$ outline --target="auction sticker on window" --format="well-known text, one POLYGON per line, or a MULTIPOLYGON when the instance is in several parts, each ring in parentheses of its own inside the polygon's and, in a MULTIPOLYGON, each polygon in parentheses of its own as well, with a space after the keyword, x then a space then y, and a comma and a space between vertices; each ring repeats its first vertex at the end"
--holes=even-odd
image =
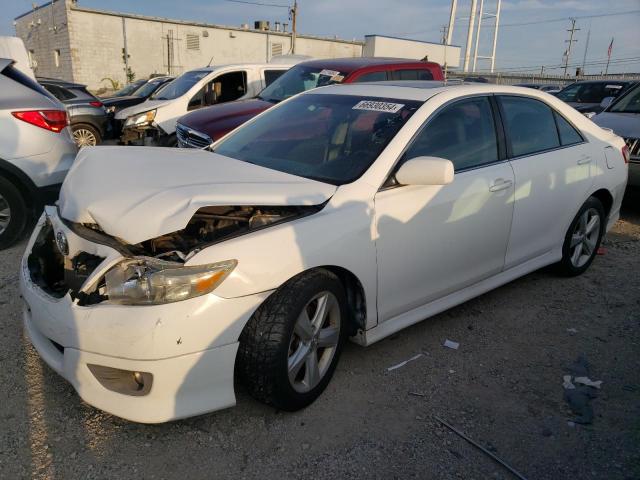
POLYGON ((374 111, 391 113, 395 113, 404 107, 404 104, 400 104, 387 102, 367 100, 364 100, 357 103, 352 109, 374 111))

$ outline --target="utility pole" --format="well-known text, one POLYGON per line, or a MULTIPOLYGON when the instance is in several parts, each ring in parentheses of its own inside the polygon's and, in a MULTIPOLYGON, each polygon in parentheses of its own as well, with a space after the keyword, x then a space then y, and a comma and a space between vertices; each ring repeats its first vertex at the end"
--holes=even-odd
POLYGON ((570 32, 570 36, 569 40, 565 40, 565 43, 568 43, 568 47, 565 53, 565 59, 564 72, 563 76, 566 78, 568 65, 573 44, 578 41, 573 38, 575 32, 581 30, 575 27, 576 22, 576 18, 571 18, 572 25, 571 29, 566 30, 570 32))
POLYGON ((475 22, 475 17, 477 6, 477 0, 471 0, 471 7, 469 21, 465 54, 463 69, 464 72, 468 72, 471 54, 471 52, 475 22))
POLYGON ((589 28, 585 45, 585 47, 582 65, 582 70, 584 76, 585 67, 587 56, 589 46, 590 36, 590 28, 589 28))
POLYGON ((297 30, 297 17, 298 11, 297 0, 294 0, 294 3, 289 12, 289 16, 292 22, 292 38, 291 53, 295 55, 295 46, 297 30))
POLYGON ((444 45, 448 44, 447 43, 447 27, 448 26, 445 25, 441 26, 440 31, 442 32, 441 43, 444 45))

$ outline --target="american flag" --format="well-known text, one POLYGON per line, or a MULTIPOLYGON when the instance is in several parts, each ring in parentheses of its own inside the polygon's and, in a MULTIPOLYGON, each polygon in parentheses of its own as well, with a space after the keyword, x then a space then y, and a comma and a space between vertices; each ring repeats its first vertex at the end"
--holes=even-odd
POLYGON ((614 40, 612 36, 612 39, 608 48, 608 57, 610 57, 611 56, 614 40))

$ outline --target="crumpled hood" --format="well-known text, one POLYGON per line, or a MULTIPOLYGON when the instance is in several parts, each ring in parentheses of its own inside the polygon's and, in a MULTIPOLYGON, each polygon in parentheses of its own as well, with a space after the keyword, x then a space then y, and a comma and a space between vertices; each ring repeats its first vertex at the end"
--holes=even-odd
POLYGON ((598 125, 605 128, 609 128, 613 130, 615 134, 627 138, 640 138, 640 114, 628 113, 624 113, 602 112, 591 119, 598 125))
POLYGON ((133 244, 183 229, 198 209, 207 206, 247 206, 316 205, 326 201, 337 191, 335 186, 258 166, 206 151, 175 148, 100 146, 81 149, 62 186, 59 202, 60 216, 72 222, 98 224, 103 231, 128 243, 133 244))
POLYGON ((174 100, 147 100, 139 104, 123 109, 117 112, 115 118, 119 120, 124 120, 128 117, 136 114, 159 108, 173 101, 174 100))

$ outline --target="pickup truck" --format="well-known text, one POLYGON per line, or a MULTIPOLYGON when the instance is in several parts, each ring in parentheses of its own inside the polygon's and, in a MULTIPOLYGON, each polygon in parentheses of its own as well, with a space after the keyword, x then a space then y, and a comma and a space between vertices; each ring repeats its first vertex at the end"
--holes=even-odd
POLYGON ((253 97, 297 62, 292 58, 289 62, 283 62, 268 64, 234 64, 205 67, 185 72, 158 90, 145 101, 137 105, 116 112, 115 121, 122 124, 122 133, 119 143, 128 144, 168 146, 175 146, 176 142, 175 132, 177 119, 188 112, 205 107, 224 103, 240 99, 253 97))
POLYGON ((190 148, 204 148, 247 121, 281 101, 306 90, 322 86, 339 83, 420 80, 444 80, 442 69, 437 63, 395 58, 365 57, 355 58, 323 59, 301 62, 288 71, 263 90, 254 98, 227 103, 223 105, 216 105, 187 114, 179 119, 176 128, 178 146, 190 148))

